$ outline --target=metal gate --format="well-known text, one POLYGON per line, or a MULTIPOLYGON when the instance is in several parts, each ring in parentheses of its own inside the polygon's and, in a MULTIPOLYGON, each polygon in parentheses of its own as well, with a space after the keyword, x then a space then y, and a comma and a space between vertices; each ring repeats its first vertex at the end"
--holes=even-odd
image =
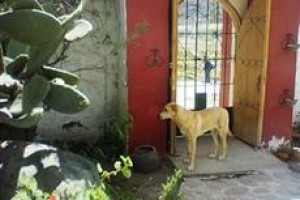
POLYGON ((177 73, 176 100, 178 104, 183 106, 188 109, 200 110, 207 107, 218 106, 222 106, 227 107, 232 106, 234 63, 234 43, 236 34, 229 17, 221 7, 215 0, 186 0, 179 5, 178 14, 178 34, 177 73))

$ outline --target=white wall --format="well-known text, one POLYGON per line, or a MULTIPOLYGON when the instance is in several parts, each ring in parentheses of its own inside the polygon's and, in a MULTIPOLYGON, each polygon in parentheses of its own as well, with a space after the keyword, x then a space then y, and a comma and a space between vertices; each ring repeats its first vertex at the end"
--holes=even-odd
POLYGON ((87 37, 77 42, 73 43, 68 54, 68 59, 62 64, 62 68, 67 70, 74 71, 79 75, 82 81, 79 87, 90 99, 91 103, 90 107, 82 113, 73 115, 66 115, 51 111, 47 112, 44 117, 37 130, 40 135, 50 138, 63 139, 70 139, 70 140, 93 137, 99 135, 99 125, 106 119, 122 110, 126 110, 127 89, 125 84, 126 80, 125 49, 125 0, 90 0, 85 9, 84 18, 90 20, 94 27, 93 32, 87 37), (63 125, 72 121, 80 121, 84 127, 75 127, 68 129, 62 129, 63 125))
MULTIPOLYGON (((298 48, 297 52, 297 56, 296 73, 296 82, 295 95, 295 99, 298 99, 298 101, 296 105, 294 107, 293 118, 293 122, 297 121, 296 120, 300 122, 300 51, 298 48), (297 118, 297 114, 299 115, 297 118)), ((298 33, 298 43, 300 43, 300 26, 299 24, 298 33)))

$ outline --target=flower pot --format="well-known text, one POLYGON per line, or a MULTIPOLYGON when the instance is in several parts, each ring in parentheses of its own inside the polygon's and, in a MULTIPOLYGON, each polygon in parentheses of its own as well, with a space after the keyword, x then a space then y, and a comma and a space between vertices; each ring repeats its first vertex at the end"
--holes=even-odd
POLYGON ((290 160, 291 158, 291 157, 290 153, 286 152, 283 152, 279 151, 275 153, 275 154, 278 158, 284 162, 286 162, 290 160))
POLYGON ((300 149, 298 148, 294 148, 292 159, 295 161, 300 161, 300 149))
POLYGON ((143 145, 136 148, 135 148, 132 155, 133 167, 135 171, 143 173, 148 173, 153 171, 159 167, 161 162, 161 159, 155 147, 150 145, 143 145))

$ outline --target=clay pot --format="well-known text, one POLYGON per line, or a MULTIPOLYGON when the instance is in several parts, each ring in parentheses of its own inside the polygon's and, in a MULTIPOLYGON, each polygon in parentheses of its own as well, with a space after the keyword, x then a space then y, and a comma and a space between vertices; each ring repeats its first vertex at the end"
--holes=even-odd
POLYGON ((293 157, 291 158, 295 161, 300 161, 300 150, 295 150, 293 153, 293 157))
POLYGON ((286 162, 290 160, 291 158, 291 157, 290 153, 282 151, 283 152, 279 151, 274 154, 278 157, 278 158, 284 162, 286 162))
POLYGON ((154 146, 148 145, 143 145, 135 148, 132 155, 133 167, 135 171, 143 173, 148 173, 153 171, 159 167, 161 162, 161 158, 160 158, 159 154, 154 146))

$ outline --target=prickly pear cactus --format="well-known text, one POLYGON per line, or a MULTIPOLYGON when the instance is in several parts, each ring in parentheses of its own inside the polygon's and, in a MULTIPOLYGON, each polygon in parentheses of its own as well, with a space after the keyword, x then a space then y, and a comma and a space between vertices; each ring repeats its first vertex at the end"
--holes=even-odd
POLYGON ((9 8, 6 12, 0 13, 0 34, 10 38, 6 56, 0 50, 0 66, 4 67, 4 72, 0 72, 0 81, 3 74, 9 75, 16 83, 13 91, 8 94, 1 90, 1 80, 0 83, 0 94, 6 98, 8 103, 5 105, 5 109, 0 105, 0 123, 5 123, 11 126, 22 128, 28 128, 37 124, 43 116, 43 112, 45 107, 62 113, 71 114, 83 111, 89 104, 89 99, 75 87, 79 84, 79 78, 76 74, 57 68, 45 66, 49 59, 56 51, 64 40, 71 42, 82 38, 92 30, 92 25, 86 20, 82 19, 78 19, 87 0, 82 0, 76 9, 71 13, 61 16, 56 16, 46 11, 40 3, 36 0, 4 0, 5 6, 9 8))

